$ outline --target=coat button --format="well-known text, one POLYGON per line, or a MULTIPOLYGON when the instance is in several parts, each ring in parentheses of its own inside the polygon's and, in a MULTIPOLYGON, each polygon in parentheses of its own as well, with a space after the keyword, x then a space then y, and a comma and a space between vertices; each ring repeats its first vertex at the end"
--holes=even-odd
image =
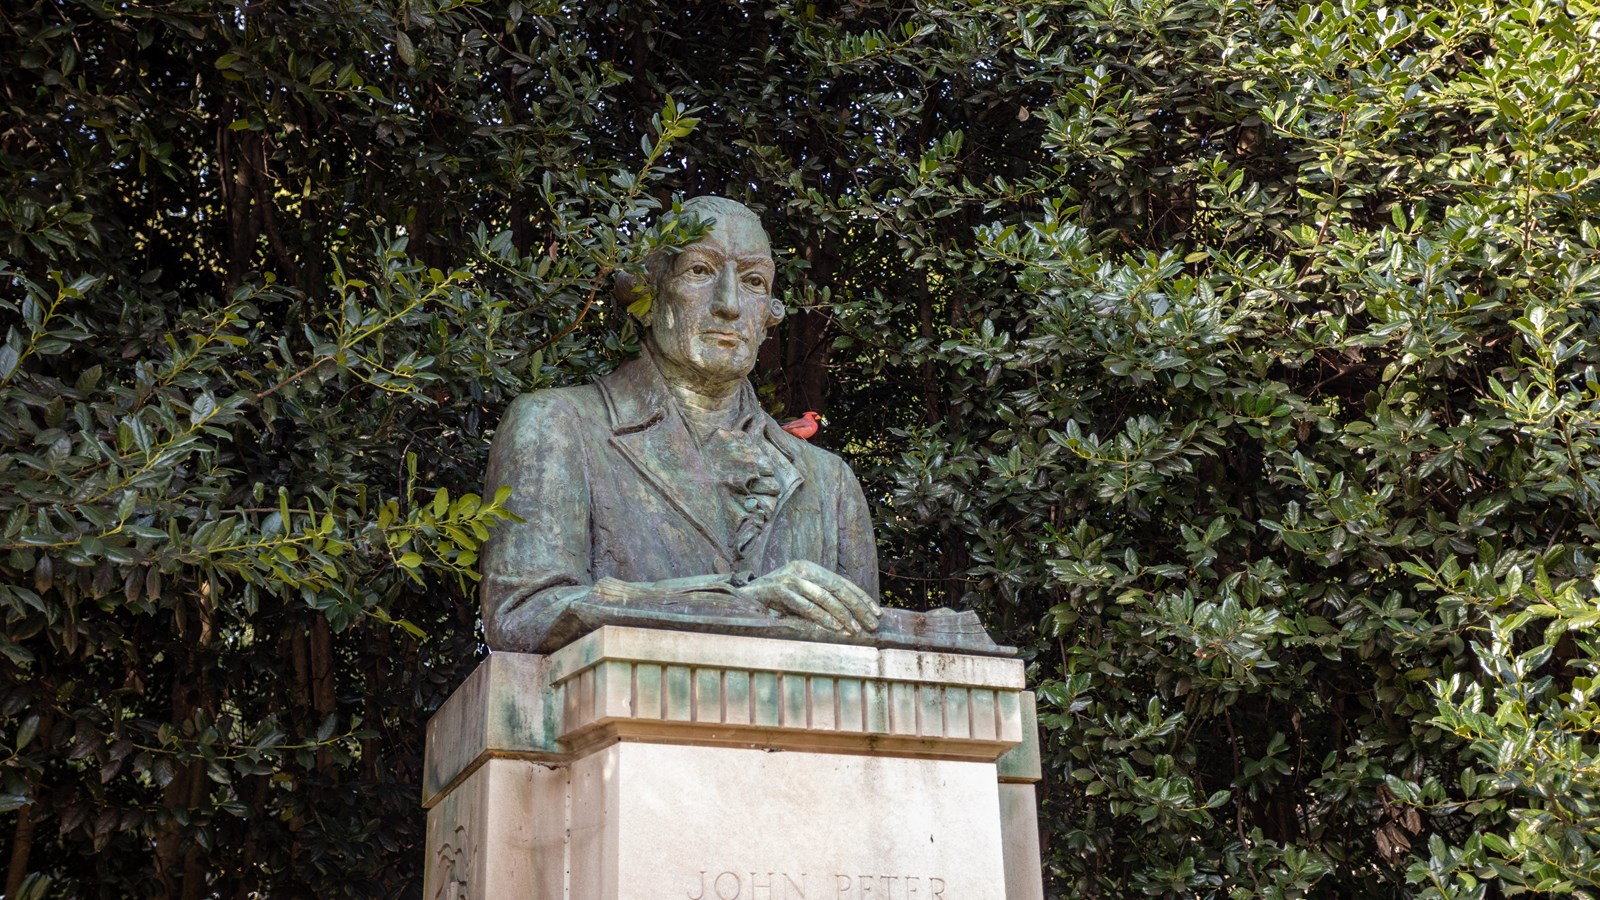
POLYGON ((730 574, 733 570, 731 562, 723 557, 719 556, 714 560, 714 572, 717 574, 730 574))

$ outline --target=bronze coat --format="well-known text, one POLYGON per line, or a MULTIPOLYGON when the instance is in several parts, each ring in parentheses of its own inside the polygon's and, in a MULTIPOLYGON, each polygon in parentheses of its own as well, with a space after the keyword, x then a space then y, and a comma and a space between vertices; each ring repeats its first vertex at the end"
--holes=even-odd
POLYGON ((766 441, 781 489, 771 516, 741 557, 722 534, 719 486, 699 453, 653 361, 646 354, 590 385, 525 393, 512 403, 494 437, 484 495, 509 485, 508 508, 523 520, 498 526, 483 550, 481 600, 487 642, 496 650, 547 652, 604 623, 627 624, 780 636, 785 627, 774 615, 736 596, 731 588, 795 560, 810 560, 847 577, 877 599, 877 563, 869 513, 859 483, 841 458, 786 433, 759 406, 748 382, 741 389, 741 407, 751 414, 749 430, 766 441))

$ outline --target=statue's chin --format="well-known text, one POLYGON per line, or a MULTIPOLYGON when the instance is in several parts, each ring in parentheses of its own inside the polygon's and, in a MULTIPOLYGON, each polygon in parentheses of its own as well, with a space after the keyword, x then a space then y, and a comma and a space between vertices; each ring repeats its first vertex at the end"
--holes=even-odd
POLYGON ((690 367, 698 377, 714 381, 731 381, 747 377, 754 368, 754 356, 745 352, 742 348, 713 348, 702 348, 691 361, 690 367))

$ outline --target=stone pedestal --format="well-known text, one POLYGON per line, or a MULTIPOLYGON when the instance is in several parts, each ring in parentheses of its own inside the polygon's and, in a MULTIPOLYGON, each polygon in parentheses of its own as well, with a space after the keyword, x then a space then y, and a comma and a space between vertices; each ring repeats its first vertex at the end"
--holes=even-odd
POLYGON ((424 804, 428 810, 425 898, 567 900, 1026 900, 1042 897, 1033 782, 1040 777, 1032 696, 1023 690, 1023 666, 1016 660, 606 626, 549 656, 492 653, 428 724, 424 804))

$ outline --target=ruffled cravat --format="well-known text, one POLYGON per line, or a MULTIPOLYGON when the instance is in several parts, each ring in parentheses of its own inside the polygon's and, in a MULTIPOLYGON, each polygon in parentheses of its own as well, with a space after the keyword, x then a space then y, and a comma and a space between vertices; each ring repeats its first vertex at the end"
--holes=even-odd
POLYGON ((727 512, 725 520, 730 526, 731 546, 741 558, 765 526, 775 507, 781 490, 760 431, 751 432, 718 428, 705 442, 702 449, 707 462, 717 474, 719 483, 724 492, 727 512))

